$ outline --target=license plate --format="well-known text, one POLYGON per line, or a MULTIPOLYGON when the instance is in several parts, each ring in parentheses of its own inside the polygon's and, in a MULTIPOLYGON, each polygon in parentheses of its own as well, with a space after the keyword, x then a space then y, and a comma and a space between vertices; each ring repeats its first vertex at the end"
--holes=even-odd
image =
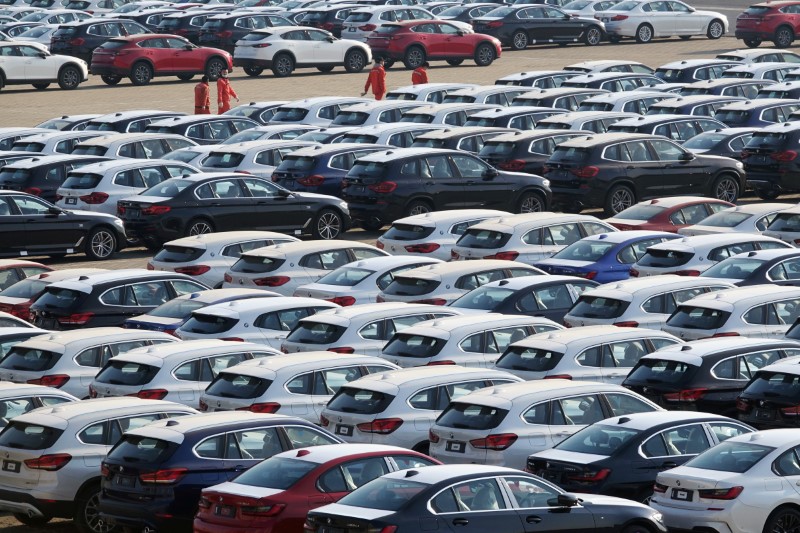
POLYGON ((761 420, 769 420, 775 418, 775 413, 773 410, 761 409, 756 408, 755 411, 755 418, 761 420))
POLYGON ((336 434, 341 435, 348 436, 352 436, 353 432, 353 426, 347 425, 337 425, 336 432, 336 434))
POLYGON ((354 32, 356 31, 356 27, 352 27, 347 31, 354 32))
POLYGON ((3 471, 6 472, 19 473, 21 468, 21 463, 17 461, 4 460, 2 466, 3 471))
POLYGON ((361 194, 365 192, 365 188, 363 185, 359 185, 357 186, 353 186, 353 188, 352 190, 354 193, 361 194))
POLYGON ((140 214, 140 210, 138 209, 134 209, 128 208, 126 212, 129 218, 139 218, 140 214))
POLYGON ((114 484, 121 487, 134 487, 134 478, 131 476, 116 476, 114 479, 114 484))
POLYGON ((65 203, 69 205, 76 205, 77 203, 77 198, 71 197, 67 198, 66 197, 65 203))
POLYGON ((43 329, 55 329, 56 325, 56 321, 52 319, 37 319, 33 322, 39 327, 43 329))
POLYGON ((448 441, 446 444, 446 451, 454 452, 459 453, 465 453, 465 443, 458 441, 448 441))
POLYGON ((609 22, 609 18, 603 18, 601 19, 603 23, 608 22, 609 22))
POLYGON ((672 489, 672 499, 682 501, 692 501, 693 490, 676 489, 672 489))
POLYGON ((767 157, 763 155, 752 155, 747 158, 747 163, 752 164, 766 164, 767 162, 767 157))
POLYGON ((215 515, 225 517, 235 517, 235 506, 217 505, 215 508, 215 515))
POLYGON ((318 533, 345 533, 345 529, 343 528, 334 527, 328 526, 322 526, 318 529, 318 533))

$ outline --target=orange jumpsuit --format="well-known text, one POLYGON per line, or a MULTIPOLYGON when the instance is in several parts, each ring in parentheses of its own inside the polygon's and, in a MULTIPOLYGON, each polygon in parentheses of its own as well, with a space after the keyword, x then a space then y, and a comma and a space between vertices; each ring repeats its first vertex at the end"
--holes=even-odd
POLYGON ((428 83, 428 79, 427 72, 423 67, 419 67, 412 72, 412 84, 415 85, 420 84, 424 84, 428 83))
POLYGON ((238 99, 238 96, 231 86, 228 78, 220 76, 217 80, 218 104, 218 114, 222 114, 231 109, 230 102, 231 97, 238 99))
POLYGON ((210 114, 210 88, 208 83, 199 82, 194 89, 195 96, 194 114, 210 114))
POLYGON ((387 91, 385 83, 386 73, 384 67, 381 65, 376 65, 371 69, 363 92, 368 92, 371 87, 376 100, 382 100, 387 91))

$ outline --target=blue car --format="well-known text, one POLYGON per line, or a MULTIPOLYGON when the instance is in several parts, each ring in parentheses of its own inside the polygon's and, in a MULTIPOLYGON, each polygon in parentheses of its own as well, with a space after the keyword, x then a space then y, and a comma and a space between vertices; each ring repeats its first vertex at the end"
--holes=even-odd
POLYGON ((547 259, 533 265, 551 274, 576 276, 604 283, 628 279, 631 266, 645 253, 648 247, 682 236, 672 233, 649 231, 625 231, 623 232, 605 233, 586 237, 568 246, 547 259))

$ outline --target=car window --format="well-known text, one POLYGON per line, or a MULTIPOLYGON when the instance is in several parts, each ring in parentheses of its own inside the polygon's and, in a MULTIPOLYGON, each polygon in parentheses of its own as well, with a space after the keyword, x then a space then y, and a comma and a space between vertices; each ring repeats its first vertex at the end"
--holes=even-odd
POLYGON ((202 458, 217 458, 222 459, 225 455, 225 435, 219 435, 201 441, 194 449, 197 455, 202 458))
POLYGON ((530 477, 514 476, 508 476, 501 478, 501 484, 504 484, 513 497, 516 503, 519 508, 538 508, 555 506, 559 492, 551 486, 530 477))
POLYGON ((40 200, 31 197, 13 196, 13 200, 17 207, 23 215, 40 215, 48 213, 49 209, 49 205, 40 200))
POLYGON ((610 358, 604 357, 604 366, 628 367, 632 368, 639 360, 642 356, 646 355, 649 351, 644 340, 631 340, 606 344, 605 349, 610 358))
POLYGON ((265 459, 283 451, 277 428, 268 428, 250 429, 232 433, 228 436, 224 459, 265 459))
POLYGON ((506 509, 506 504, 496 480, 492 478, 473 480, 458 484, 444 491, 434 498, 431 503, 434 511, 439 513, 463 511, 488 511, 506 509))
POLYGON ((594 395, 583 395, 551 401, 552 412, 551 416, 553 425, 584 425, 591 424, 605 418, 600 399, 594 395))
POLYGON ((308 427, 298 426, 285 426, 284 430, 293 448, 299 448, 319 445, 334 444, 338 442, 336 439, 320 431, 308 427))
POLYGON ((138 305, 147 307, 152 306, 157 306, 162 304, 169 300, 171 296, 165 282, 157 281, 152 282, 138 283, 130 286, 138 305))
POLYGON ((646 442, 642 449, 645 454, 650 457, 670 456, 693 455, 698 454, 710 447, 704 428, 701 424, 690 424, 692 425, 683 426, 666 430, 654 436, 646 442))

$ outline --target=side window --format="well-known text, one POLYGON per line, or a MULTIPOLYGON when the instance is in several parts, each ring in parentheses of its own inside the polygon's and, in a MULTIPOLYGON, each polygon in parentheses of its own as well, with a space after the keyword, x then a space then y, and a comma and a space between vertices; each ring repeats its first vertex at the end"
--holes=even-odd
POLYGON ((245 355, 240 353, 235 353, 229 354, 220 355, 208 358, 208 360, 212 374, 216 377, 219 372, 242 362, 246 360, 245 355))
POLYGON ((544 425, 548 424, 548 410, 549 402, 543 402, 532 406, 526 411, 522 415, 525 422, 529 424, 539 424, 544 425))
MULTIPOLYGON (((480 332, 469 336, 463 340, 459 343, 459 347, 462 351, 470 353, 483 353, 484 351, 483 340, 484 336, 484 332, 480 332)), ((487 347, 487 352, 489 351, 487 347)))
POLYGON ((430 466, 434 464, 432 462, 422 458, 410 455, 396 455, 390 457, 392 459, 400 470, 430 466))
POLYGON ((647 403, 636 397, 631 395, 619 393, 605 393, 604 395, 609 405, 614 416, 621 416, 636 413, 653 411, 653 407, 647 403))
POLYGON ((800 476, 800 448, 796 447, 782 454, 773 464, 773 469, 779 476, 800 476))
POLYGON ((206 439, 198 444, 195 448, 195 452, 199 457, 213 459, 222 459, 225 455, 225 435, 223 434, 206 439))
POLYGON ((731 438, 748 432, 745 427, 735 424, 720 422, 709 422, 707 424, 717 439, 721 442, 731 438))
POLYGON ((650 142, 653 148, 654 148, 659 160, 664 161, 672 161, 679 160, 684 153, 684 151, 679 147, 671 142, 659 140, 651 140, 650 142))
POLYGON ((534 298, 536 299, 539 309, 562 309, 569 308, 574 304, 567 285, 563 284, 559 284, 537 289, 533 291, 534 298))
POLYGON ((381 257, 385 254, 383 254, 377 250, 367 248, 353 248, 352 252, 356 260, 361 260, 373 258, 377 257, 381 257))
POLYGON ((587 349, 577 356, 576 360, 581 366, 588 367, 602 367, 602 346, 596 346, 587 349))
POLYGON ((109 433, 109 424, 107 420, 102 422, 96 423, 89 426, 79 433, 78 437, 81 442, 85 444, 104 445, 108 443, 109 433))
MULTIPOLYGON (((161 415, 157 414, 144 414, 128 417, 117 419, 116 422, 119 426, 119 430, 123 433, 127 431, 132 430, 157 421, 161 419, 161 415)), ((121 435, 112 441, 115 442, 121 438, 121 435)))
POLYGON ((286 426, 284 430, 293 448, 297 448, 338 443, 335 439, 318 430, 309 427, 297 426, 286 426))
POLYGON ((96 367, 100 366, 100 359, 101 347, 94 347, 83 351, 76 356, 74 360, 79 366, 90 367, 96 367))
POLYGON ((566 246, 583 238, 578 223, 566 223, 543 228, 543 245, 551 245, 566 246))
POLYGON ((326 389, 322 394, 333 395, 339 390, 339 388, 361 377, 361 370, 357 367, 347 367, 345 368, 329 369, 320 371, 320 374, 323 376, 326 389))
POLYGON ((768 314, 771 310, 769 305, 762 305, 753 308, 749 310, 745 313, 743 317, 744 321, 750 324, 766 325, 768 322, 768 314))
POLYGON ((553 414, 552 412, 553 424, 572 425, 587 425, 596 422, 605 418, 600 399, 594 395, 583 395, 557 400, 552 402, 553 414))
MULTIPOLYGON (((606 345, 606 349, 609 353, 613 362, 613 366, 633 368, 640 358, 648 353, 648 349, 644 340, 633 340, 631 341, 626 341, 613 343, 606 345)), ((606 364, 602 366, 610 366, 606 364)))
POLYGON ((383 338, 381 335, 381 325, 382 321, 377 321, 368 324, 363 327, 359 330, 359 335, 363 338, 369 340, 382 340, 383 338))
POLYGON ((530 334, 527 327, 523 326, 519 326, 517 327, 505 328, 492 331, 487 334, 494 339, 494 345, 497 349, 497 353, 502 353, 505 351, 509 344, 520 341, 525 338, 530 334))
POLYGON ((470 511, 490 511, 494 510, 505 509, 506 505, 499 487, 495 479, 480 479, 470 481, 453 486, 453 490, 455 494, 455 498, 470 511))
POLYGON ((131 289, 136 299, 137 305, 147 307, 161 305, 170 299, 170 294, 166 286, 165 282, 156 281, 152 282, 132 284, 131 289))
POLYGON ((307 372, 309 373, 302 374, 291 379, 286 385, 286 389, 291 393, 296 394, 309 395, 312 393, 314 372, 307 372))
MULTIPOLYGON (((0 401, 0 427, 5 427, 10 419, 36 408, 36 406, 31 398, 16 398, 0 401)), ((44 398, 42 398, 43 402, 44 404, 44 398)))
POLYGON ((702 425, 698 424, 687 425, 662 432, 666 448, 667 454, 672 456, 683 455, 695 455, 700 453, 710 447, 705 431, 702 425))
POLYGON ((443 403, 445 407, 450 398, 444 398, 442 402, 438 402, 438 395, 439 387, 431 387, 420 391, 413 395, 408 401, 411 406, 416 409, 429 410, 439 410, 439 404, 443 403))
POLYGON ((235 432, 228 435, 227 445, 225 449, 225 459, 245 459, 249 460, 258 459, 265 459, 283 451, 278 432, 276 428, 260 428, 235 432))
POLYGON ((345 479, 352 483, 355 488, 359 487, 389 472, 385 459, 381 457, 371 457, 373 458, 362 459, 348 462, 341 465, 345 479))
POLYGON ((199 381, 201 370, 201 364, 203 361, 199 359, 185 363, 174 370, 173 374, 176 379, 183 381, 199 381))
POLYGON ((592 222, 583 222, 581 224, 587 236, 597 235, 600 234, 607 233, 612 230, 605 226, 604 225, 592 222))
POLYGON ((206 290, 203 286, 193 282, 182 280, 173 280, 168 283, 170 283, 177 296, 188 294, 195 292, 206 290))
POLYGON ((550 486, 527 477, 508 476, 501 479, 503 483, 516 501, 518 507, 523 508, 534 508, 549 507, 553 505, 549 500, 555 500, 559 493, 553 490, 550 486))

